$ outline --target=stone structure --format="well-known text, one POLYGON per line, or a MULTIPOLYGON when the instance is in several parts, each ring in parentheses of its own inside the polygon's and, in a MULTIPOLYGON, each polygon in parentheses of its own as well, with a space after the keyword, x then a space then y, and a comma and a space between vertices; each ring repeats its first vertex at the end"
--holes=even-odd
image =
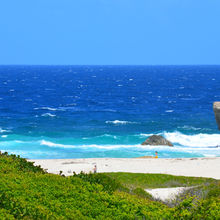
POLYGON ((218 126, 219 131, 220 129, 220 102, 214 102, 213 105, 213 109, 215 114, 215 118, 218 126))
POLYGON ((169 141, 167 140, 163 137, 159 135, 153 135, 151 136, 145 140, 142 144, 143 145, 151 145, 156 146, 160 145, 173 146, 173 144, 169 141))

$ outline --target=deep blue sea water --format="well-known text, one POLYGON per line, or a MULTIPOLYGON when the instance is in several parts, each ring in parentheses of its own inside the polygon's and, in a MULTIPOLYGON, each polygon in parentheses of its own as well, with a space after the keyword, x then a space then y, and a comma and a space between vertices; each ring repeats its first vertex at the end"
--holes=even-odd
POLYGON ((160 157, 166 158, 179 157, 191 157, 220 156, 220 148, 215 148, 216 145, 220 145, 220 132, 217 128, 212 107, 213 101, 220 101, 220 66, 0 66, 0 150, 18 154, 24 157, 33 159, 42 158, 77 158, 100 157, 127 157, 152 156, 157 149, 160 157), (174 143, 175 147, 154 147, 139 145, 152 134, 161 134, 169 140, 174 143))

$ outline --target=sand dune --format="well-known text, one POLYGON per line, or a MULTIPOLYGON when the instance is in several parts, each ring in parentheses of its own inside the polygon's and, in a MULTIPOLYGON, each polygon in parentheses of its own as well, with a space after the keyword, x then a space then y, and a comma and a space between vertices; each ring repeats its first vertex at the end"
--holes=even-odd
POLYGON ((145 189, 145 191, 151 194, 155 199, 159 199, 163 201, 171 200, 175 199, 175 197, 179 194, 185 192, 183 191, 191 188, 193 187, 173 187, 171 188, 163 188, 149 189, 145 189))

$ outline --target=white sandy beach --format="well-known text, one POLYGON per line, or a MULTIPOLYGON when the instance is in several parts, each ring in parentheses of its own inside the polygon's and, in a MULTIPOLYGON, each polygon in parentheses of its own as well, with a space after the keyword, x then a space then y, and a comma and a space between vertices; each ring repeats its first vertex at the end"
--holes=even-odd
POLYGON ((64 175, 70 175, 74 172, 78 173, 82 171, 87 173, 93 171, 94 165, 97 165, 97 172, 120 172, 143 173, 157 173, 177 175, 183 176, 206 177, 220 179, 220 157, 213 158, 184 158, 166 159, 144 158, 100 158, 78 159, 58 159, 36 160, 29 160, 36 163, 34 165, 40 165, 50 173, 58 174, 62 170, 64 175))

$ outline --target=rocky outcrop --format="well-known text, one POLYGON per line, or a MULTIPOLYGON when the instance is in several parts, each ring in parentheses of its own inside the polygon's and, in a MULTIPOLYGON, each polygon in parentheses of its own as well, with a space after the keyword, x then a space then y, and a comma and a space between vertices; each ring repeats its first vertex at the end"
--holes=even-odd
POLYGON ((215 114, 215 118, 218 126, 219 131, 220 129, 220 102, 214 102, 213 105, 213 109, 215 114))
POLYGON ((169 141, 163 137, 159 135, 153 135, 151 136, 145 140, 142 144, 143 145, 151 145, 156 146, 160 145, 173 146, 173 144, 169 141))

